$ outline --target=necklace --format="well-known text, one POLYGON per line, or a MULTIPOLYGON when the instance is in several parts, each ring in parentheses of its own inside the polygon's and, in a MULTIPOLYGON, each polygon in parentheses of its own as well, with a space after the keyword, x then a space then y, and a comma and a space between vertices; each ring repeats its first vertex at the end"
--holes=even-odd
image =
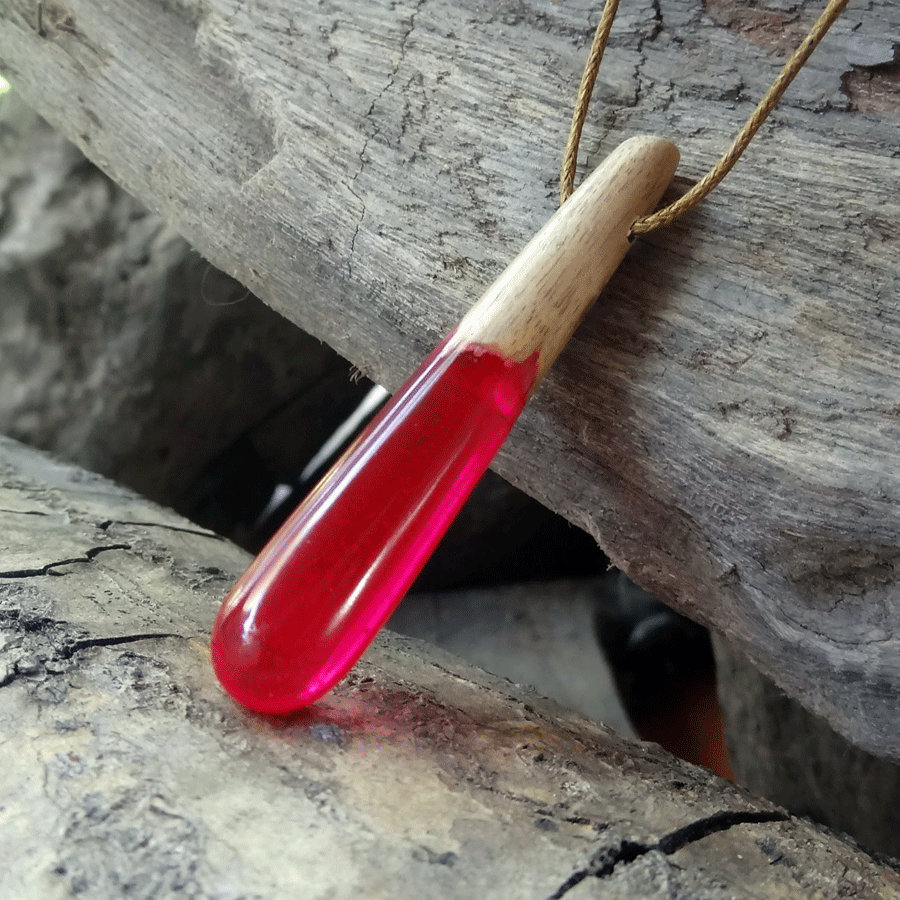
POLYGON ((628 250, 633 237, 667 223, 700 201, 723 179, 848 0, 833 0, 717 165, 680 200, 653 213, 677 168, 678 151, 670 141, 646 136, 628 139, 573 193, 576 152, 593 85, 619 0, 607 0, 580 88, 560 181, 562 206, 481 299, 422 364, 265 547, 225 600, 212 631, 212 661, 221 683, 240 703, 263 713, 287 713, 315 701, 341 679, 361 655, 402 598, 505 439, 528 400, 628 250))

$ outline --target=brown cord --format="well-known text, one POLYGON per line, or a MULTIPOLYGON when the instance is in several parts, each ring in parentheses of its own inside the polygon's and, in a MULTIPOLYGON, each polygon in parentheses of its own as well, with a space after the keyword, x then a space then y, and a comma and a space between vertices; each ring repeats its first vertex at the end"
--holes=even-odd
POLYGON ((577 153, 594 86, 611 28, 618 9, 619 0, 606 0, 604 8, 593 39, 587 63, 583 72, 574 109, 570 131, 564 154, 560 178, 560 206, 564 203, 574 190, 574 182, 577 163, 577 153))
MULTIPOLYGON (((638 220, 632 228, 632 234, 642 234, 667 224, 702 201, 723 179, 733 167, 796 75, 800 71, 831 26, 847 6, 849 0, 829 0, 827 7, 788 62, 737 135, 727 151, 707 174, 679 199, 656 213, 638 220)), ((578 94, 560 176, 560 189, 561 203, 568 199, 573 189, 578 147, 594 84, 619 0, 607 0, 598 25, 578 94)))

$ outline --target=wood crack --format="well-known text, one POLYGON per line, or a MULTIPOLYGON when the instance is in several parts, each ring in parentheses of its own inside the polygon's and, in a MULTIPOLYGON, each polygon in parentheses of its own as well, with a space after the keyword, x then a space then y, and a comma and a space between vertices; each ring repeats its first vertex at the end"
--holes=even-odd
MULTIPOLYGON (((72 659, 79 652, 86 649, 125 645, 150 640, 156 640, 182 637, 174 633, 145 633, 120 636, 113 636, 102 638, 85 638, 72 641, 61 646, 57 652, 42 661, 39 665, 18 663, 12 666, 0 680, 0 688, 8 686, 23 678, 59 674, 48 667, 54 663, 72 659)), ((48 626, 61 624, 48 619, 29 621, 25 630, 32 631, 41 630, 48 626)))
MULTIPOLYGON (((149 521, 113 520, 105 520, 97 525, 98 529, 106 531, 113 526, 129 526, 145 528, 155 528, 194 535, 208 538, 219 541, 224 541, 225 538, 214 532, 206 530, 149 521)), ((129 546, 125 549, 132 549, 129 546)))
MULTIPOLYGON (((406 58, 408 42, 416 26, 416 18, 428 0, 418 0, 406 21, 404 31, 400 38, 397 60, 390 72, 385 84, 374 98, 364 116, 365 121, 371 120, 382 98, 395 86, 397 77, 406 58)), ((366 165, 366 155, 369 144, 383 129, 376 123, 371 134, 367 135, 358 154, 359 166, 351 178, 348 187, 351 194, 361 203, 361 211, 350 244, 347 261, 348 277, 353 278, 352 260, 355 252, 356 242, 367 213, 366 202, 350 185, 355 184, 366 165)))
POLYGON ((52 571, 60 567, 73 564, 84 564, 92 562, 101 552, 116 550, 128 550, 132 549, 130 544, 111 544, 92 548, 86 551, 83 557, 69 558, 52 562, 38 568, 0 571, 0 578, 12 579, 47 576, 61 576, 65 573, 52 571))
POLYGON ((669 856, 688 845, 713 834, 720 833, 738 825, 788 821, 789 815, 780 811, 734 811, 726 810, 698 820, 669 833, 650 845, 623 839, 617 846, 606 846, 597 851, 586 866, 572 874, 547 900, 559 900, 572 889, 589 877, 608 878, 620 864, 626 865, 654 850, 669 856))
POLYGON ((172 638, 180 638, 180 635, 173 633, 147 633, 101 638, 89 638, 77 640, 67 644, 62 647, 55 659, 71 659, 74 655, 82 650, 98 647, 116 646, 150 640, 158 640, 172 638))

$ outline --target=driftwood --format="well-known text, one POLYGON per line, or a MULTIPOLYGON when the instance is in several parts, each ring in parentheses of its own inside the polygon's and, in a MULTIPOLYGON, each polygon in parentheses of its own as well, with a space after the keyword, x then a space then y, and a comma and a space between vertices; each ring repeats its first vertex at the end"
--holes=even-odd
MULTIPOLYGON (((296 328, 202 258, 172 228, 113 183, 84 158, 83 154, 14 96, 4 98, 0 112, 0 200, 6 225, 0 232, 0 431, 108 476, 165 505, 187 509, 187 496, 209 460, 279 405, 315 385, 314 400, 338 407, 347 382, 347 364, 325 345, 296 328)), ((268 453, 269 463, 283 479, 297 460, 310 457, 329 434, 328 424, 316 429, 310 415, 278 452, 268 453)))
MULTIPOLYGON (((896 566, 900 553, 900 425, 896 391, 900 342, 896 131, 900 6, 885 0, 848 10, 727 183, 699 210, 640 244, 574 339, 497 462, 498 472, 590 532, 639 585, 733 638, 772 678, 860 746, 900 759, 900 661, 896 566)), ((454 322, 554 209, 557 163, 597 3, 576 0, 328 2, 300 7, 286 0, 125 0, 119 3, 7 0, 0 14, 1 67, 24 97, 126 188, 163 213, 194 246, 276 308, 392 389, 454 322)), ((639 0, 623 9, 603 68, 586 144, 589 163, 636 131, 673 136, 683 147, 682 177, 695 179, 720 151, 821 6, 820 2, 747 6, 732 0, 639 0)))
POLYGON ((784 694, 721 637, 714 640, 721 706, 731 765, 739 783, 794 813, 853 836, 864 848, 900 858, 900 765, 868 754, 846 741, 823 720, 805 710, 798 702, 784 694))
POLYGON ((883 898, 900 896, 900 876, 849 844, 649 745, 636 744, 428 646, 386 633, 336 692, 301 715, 270 721, 238 709, 217 687, 209 665, 206 637, 221 592, 248 561, 242 550, 109 482, 0 438, 0 668, 0 735, 5 751, 0 786, 5 861, 0 872, 0 895, 25 900, 69 897, 214 898, 376 897, 427 898, 695 897, 701 900, 766 896, 883 898))

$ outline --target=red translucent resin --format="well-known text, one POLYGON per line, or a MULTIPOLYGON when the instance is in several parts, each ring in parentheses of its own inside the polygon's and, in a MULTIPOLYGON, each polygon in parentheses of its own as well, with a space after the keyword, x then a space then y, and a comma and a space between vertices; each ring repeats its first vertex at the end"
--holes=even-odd
POLYGON ((264 713, 287 713, 313 702, 336 684, 359 658, 405 594, 513 426, 535 384, 537 353, 524 362, 510 361, 491 348, 475 344, 454 347, 451 343, 440 346, 419 368, 282 527, 234 587, 217 616, 212 637, 212 662, 221 684, 241 704, 264 713))

